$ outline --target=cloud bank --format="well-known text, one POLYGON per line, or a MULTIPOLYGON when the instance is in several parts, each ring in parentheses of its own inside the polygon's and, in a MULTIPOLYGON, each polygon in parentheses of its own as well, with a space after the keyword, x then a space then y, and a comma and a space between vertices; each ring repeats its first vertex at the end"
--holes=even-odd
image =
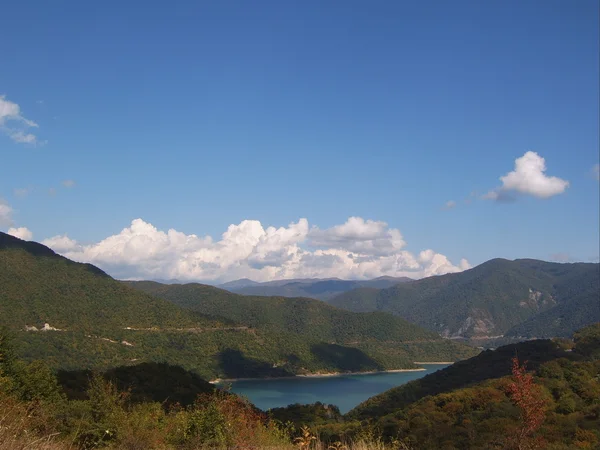
POLYGON ((19 105, 8 100, 7 100, 3 94, 0 98, 0 131, 10 137, 16 143, 32 144, 34 145, 38 143, 37 138, 35 135, 26 130, 39 127, 36 123, 24 117, 21 112, 19 105))
POLYGON ((141 219, 136 219, 119 233, 92 244, 84 245, 64 235, 46 239, 42 243, 69 258, 97 265, 115 277, 123 279, 171 279, 222 282, 245 277, 260 281, 289 278, 337 277, 347 279, 361 279, 382 276, 407 276, 415 278, 460 271, 470 268, 470 264, 464 259, 456 266, 445 256, 428 249, 416 255, 403 249, 406 244, 399 230, 390 227, 384 222, 351 217, 343 224, 324 229, 310 226, 306 218, 285 227, 265 227, 257 220, 245 220, 236 225, 231 224, 218 241, 209 236, 201 237, 194 234, 187 235, 173 229, 162 231, 141 219))
POLYGON ((511 195, 515 193, 532 196, 538 198, 548 198, 563 193, 569 186, 569 182, 555 176, 549 176, 545 174, 546 170, 545 159, 533 151, 528 151, 522 157, 515 159, 515 166, 514 170, 501 177, 502 186, 486 194, 481 198, 498 201, 510 201, 515 198, 511 195))

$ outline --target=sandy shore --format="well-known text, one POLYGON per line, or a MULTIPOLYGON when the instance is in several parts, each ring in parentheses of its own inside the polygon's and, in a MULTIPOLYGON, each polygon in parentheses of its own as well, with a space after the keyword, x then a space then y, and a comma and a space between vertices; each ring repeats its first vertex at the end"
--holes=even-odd
MULTIPOLYGON (((231 378, 223 379, 219 378, 209 381, 209 383, 216 384, 228 382, 258 380, 266 381, 269 380, 292 379, 303 378, 321 378, 341 376, 370 375, 388 373, 413 372, 427 370, 424 368, 415 368, 413 369, 394 369, 382 371, 347 372, 331 372, 321 373, 301 374, 293 376, 281 377, 253 378, 231 378)), ((437 363, 421 363, 424 364, 447 364, 443 362, 437 363)))

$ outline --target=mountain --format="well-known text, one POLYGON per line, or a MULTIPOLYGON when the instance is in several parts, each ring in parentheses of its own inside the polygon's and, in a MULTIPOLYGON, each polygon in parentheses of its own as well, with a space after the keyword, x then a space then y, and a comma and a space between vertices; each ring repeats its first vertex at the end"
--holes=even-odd
POLYGON ((385 289, 360 288, 339 295, 329 300, 330 304, 356 312, 383 311, 392 313, 450 338, 472 338, 476 339, 498 337, 508 334, 515 337, 568 336, 580 327, 600 320, 600 264, 579 263, 571 264, 552 263, 529 259, 514 260, 494 259, 464 272, 427 278, 399 284, 385 289))
POLYGON ((33 328, 42 329, 46 323, 53 329, 88 333, 127 328, 216 326, 215 321, 198 314, 192 315, 169 303, 132 289, 114 280, 95 266, 74 262, 55 253, 49 248, 34 242, 27 242, 0 232, 0 324, 16 329, 33 328))
POLYGON ((294 297, 303 297, 317 299, 326 301, 339 294, 345 292, 362 287, 371 288, 387 288, 397 284, 412 281, 412 279, 405 277, 390 277, 385 276, 369 280, 342 280, 337 278, 321 279, 300 279, 278 280, 260 283, 245 279, 237 280, 220 285, 219 287, 235 293, 247 295, 294 297))
MULTIPOLYGON (((288 311, 285 324, 262 325, 264 315, 272 311, 251 307, 252 300, 209 286, 202 287, 206 303, 215 305, 203 311, 199 308, 184 308, 113 279, 95 266, 72 261, 35 242, 27 242, 0 232, 0 325, 12 333, 18 355, 27 360, 43 360, 56 370, 99 369, 150 362, 163 362, 192 370, 205 378, 269 377, 315 372, 359 371, 414 367, 413 362, 436 358, 458 359, 471 354, 468 349, 440 339, 432 333, 387 314, 368 315, 351 313, 330 307, 330 313, 318 308, 321 302, 313 301, 315 313, 307 320, 302 306, 288 311), (390 330, 379 336, 390 336, 390 343, 370 335, 380 324, 390 330), (235 302, 226 307, 220 304, 223 294, 231 296, 235 302), (257 314, 253 322, 248 319, 257 314)), ((186 285, 170 285, 175 289, 184 289, 186 285)), ((149 281, 149 285, 165 286, 149 281)), ((275 320, 285 320, 274 314, 275 320)))
MULTIPOLYGON (((222 284, 217 287, 221 287, 220 288, 233 291, 233 290, 247 287, 252 286, 260 285, 261 283, 256 282, 247 278, 243 278, 241 279, 235 280, 228 282, 222 284)), ((153 280, 159 282, 159 280, 153 280)), ((162 283, 165 284, 170 284, 168 283, 162 283)))
POLYGON ((423 329, 391 314, 378 312, 366 313, 354 313, 333 307, 321 301, 303 298, 242 296, 211 286, 194 283, 183 285, 163 285, 152 282, 126 282, 128 285, 152 295, 172 302, 178 306, 222 320, 229 320, 258 330, 293 333, 304 341, 318 340, 329 343, 329 347, 319 347, 314 349, 325 358, 330 357, 332 353, 345 351, 337 346, 353 347, 371 356, 381 368, 388 367, 393 358, 406 361, 443 361, 443 355, 448 355, 452 361, 467 356, 470 351, 464 346, 457 346, 452 342, 441 338, 435 333, 423 329))

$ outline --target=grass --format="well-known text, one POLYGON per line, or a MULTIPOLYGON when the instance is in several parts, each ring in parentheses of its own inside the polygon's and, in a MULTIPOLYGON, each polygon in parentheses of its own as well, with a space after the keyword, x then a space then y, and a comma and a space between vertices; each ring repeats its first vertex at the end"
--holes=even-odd
POLYGON ((36 419, 37 413, 34 406, 28 406, 13 399, 2 397, 0 401, 0 450, 73 450, 73 446, 61 440, 58 432, 41 432, 37 429, 36 419))

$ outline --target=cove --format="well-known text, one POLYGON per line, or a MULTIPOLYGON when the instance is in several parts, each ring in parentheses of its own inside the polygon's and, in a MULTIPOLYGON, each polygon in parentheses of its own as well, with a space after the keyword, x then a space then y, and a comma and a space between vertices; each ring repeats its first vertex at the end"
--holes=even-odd
POLYGON ((336 405, 343 414, 350 410, 366 399, 392 388, 422 377, 443 368, 450 364, 428 364, 423 366, 426 370, 401 372, 385 372, 365 374, 354 374, 319 377, 299 377, 275 379, 238 380, 230 382, 232 392, 245 397, 262 410, 285 406, 296 403, 307 404, 318 402, 336 405))

